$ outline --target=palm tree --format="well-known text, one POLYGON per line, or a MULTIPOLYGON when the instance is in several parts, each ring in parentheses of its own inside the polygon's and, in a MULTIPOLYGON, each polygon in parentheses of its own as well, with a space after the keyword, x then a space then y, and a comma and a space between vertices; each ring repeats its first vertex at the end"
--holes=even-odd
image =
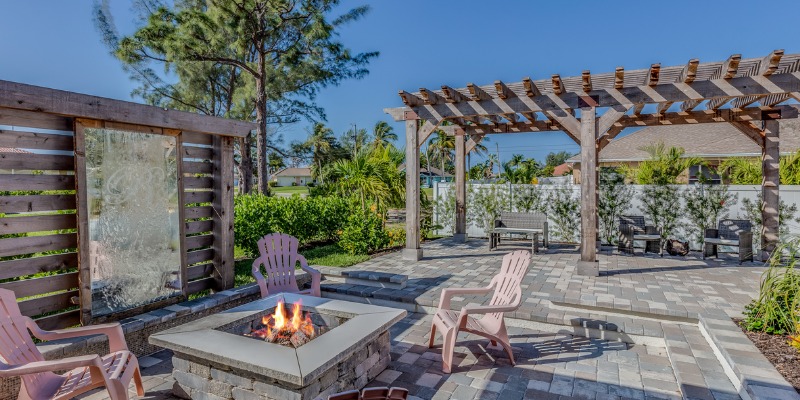
MULTIPOLYGON (((489 153, 487 156, 489 171, 492 174, 494 174, 494 166, 497 165, 499 166, 499 159, 496 153, 489 153)), ((499 168, 498 171, 499 173, 499 168)))
POLYGON ((431 161, 436 161, 440 162, 442 174, 445 172, 445 163, 454 161, 453 160, 455 145, 455 136, 450 136, 441 130, 437 130, 434 137, 429 143, 428 150, 433 152, 431 161))
POLYGON ((321 179, 322 171, 322 163, 324 158, 330 151, 335 138, 332 130, 321 123, 316 123, 313 127, 305 144, 312 149, 312 157, 314 168, 313 174, 315 178, 320 177, 321 179))
POLYGON ((513 165, 511 161, 502 164, 502 171, 500 175, 507 181, 511 183, 519 183, 520 177, 520 170, 513 165))
POLYGON ((486 146, 482 142, 491 140, 486 135, 481 141, 477 142, 475 146, 471 151, 467 153, 467 169, 469 170, 471 167, 471 154, 474 153, 479 156, 487 154, 488 150, 486 146))
POLYGON ((393 132, 393 127, 384 121, 380 121, 375 124, 373 131, 373 144, 376 146, 381 145, 385 147, 390 144, 394 141, 398 139, 397 134, 393 132))
POLYGON ((519 166, 525 161, 525 157, 521 154, 513 154, 511 158, 508 162, 511 166, 519 166))
POLYGON ((374 200, 378 208, 382 210, 390 203, 400 203, 404 195, 404 185, 390 149, 379 149, 375 150, 361 149, 351 160, 340 160, 331 166, 329 173, 330 178, 336 182, 336 187, 340 194, 347 195, 355 195, 360 199, 362 207, 366 209, 369 199, 374 200))

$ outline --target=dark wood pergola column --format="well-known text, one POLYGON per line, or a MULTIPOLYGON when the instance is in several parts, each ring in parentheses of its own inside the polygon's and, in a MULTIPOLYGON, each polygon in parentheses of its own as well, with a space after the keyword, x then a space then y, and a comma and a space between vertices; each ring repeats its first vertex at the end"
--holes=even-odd
POLYGON ((779 231, 779 161, 780 157, 779 140, 779 119, 764 120, 764 127, 763 132, 764 144, 762 148, 762 191, 763 203, 761 212, 762 216, 761 241, 761 260, 766 262, 780 240, 779 231))
POLYGON ((402 259, 416 261, 422 258, 423 253, 420 244, 420 170, 418 126, 418 120, 414 119, 405 120, 406 128, 406 155, 405 159, 406 175, 406 246, 402 253, 402 259))
POLYGON ((581 179, 581 242, 580 251, 581 257, 577 267, 577 274, 587 276, 599 276, 599 267, 596 258, 597 218, 597 137, 598 127, 595 107, 581 108, 580 131, 581 161, 583 179, 581 179))
POLYGON ((462 127, 456 127, 455 134, 455 221, 453 237, 457 241, 465 242, 467 240, 466 227, 466 145, 464 131, 462 127))

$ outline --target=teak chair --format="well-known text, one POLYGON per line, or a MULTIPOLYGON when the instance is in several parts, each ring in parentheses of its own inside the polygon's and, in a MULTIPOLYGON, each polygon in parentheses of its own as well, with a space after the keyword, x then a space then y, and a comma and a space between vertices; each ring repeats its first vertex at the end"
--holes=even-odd
POLYGON ((454 346, 459 331, 467 332, 488 338, 495 347, 499 341, 508 355, 513 366, 515 364, 504 320, 504 313, 514 311, 521 305, 521 282, 526 274, 530 262, 531 252, 523 250, 518 250, 504 256, 500 273, 494 277, 488 286, 483 288, 447 288, 442 291, 438 310, 434 316, 431 328, 429 347, 433 347, 437 327, 442 334, 444 340, 442 350, 443 373, 451 373, 454 346), (486 294, 494 291, 488 305, 480 305, 471 303, 463 307, 460 312, 450 311, 450 300, 452 296, 466 294, 486 294), (483 314, 483 318, 477 319, 471 316, 477 314, 483 314))
POLYGON ((273 233, 263 237, 258 242, 260 257, 255 260, 252 265, 252 273, 258 283, 262 298, 278 293, 286 292, 303 294, 320 297, 320 286, 321 276, 320 272, 308 266, 307 260, 298 253, 298 238, 282 233, 273 233), (312 279, 311 288, 306 290, 300 290, 297 284, 295 273, 295 267, 299 261, 302 270, 311 275, 312 279), (266 273, 266 278, 261 272, 262 264, 266 273))
POLYGON ((122 329, 118 323, 88 326, 64 330, 44 331, 31 318, 21 315, 14 292, 0 288, 0 355, 3 359, 0 363, 0 377, 9 377, 20 376, 22 383, 18 397, 20 400, 69 399, 96 388, 105 387, 112 400, 128 400, 128 388, 132 378, 135 383, 138 396, 144 395, 140 370, 137 359, 128 349, 122 329), (102 334, 108 336, 110 352, 107 356, 89 355, 72 357, 56 360, 45 360, 43 356, 33 342, 29 332, 42 341, 102 334), (68 370, 66 374, 60 375, 53 372, 68 370))

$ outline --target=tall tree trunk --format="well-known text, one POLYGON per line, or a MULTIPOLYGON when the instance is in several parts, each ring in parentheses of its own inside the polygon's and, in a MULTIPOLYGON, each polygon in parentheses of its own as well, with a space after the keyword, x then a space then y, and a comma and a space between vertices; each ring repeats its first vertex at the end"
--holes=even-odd
POLYGON ((252 135, 250 134, 240 140, 240 150, 241 160, 237 167, 239 172, 239 190, 240 194, 248 194, 252 192, 253 188, 253 162, 251 150, 252 148, 252 135))
POLYGON ((256 112, 257 134, 256 146, 257 148, 257 161, 258 191, 263 194, 270 195, 269 178, 267 167, 267 99, 264 79, 263 62, 263 54, 260 61, 261 76, 256 78, 256 112))

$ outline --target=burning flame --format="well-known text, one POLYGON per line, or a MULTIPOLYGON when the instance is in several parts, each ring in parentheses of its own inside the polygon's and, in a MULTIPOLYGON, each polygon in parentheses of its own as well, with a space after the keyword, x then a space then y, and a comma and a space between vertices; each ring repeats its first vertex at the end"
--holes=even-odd
POLYGON ((261 322, 265 327, 252 331, 252 336, 262 338, 274 342, 283 339, 291 339, 298 332, 304 334, 309 340, 315 336, 315 329, 309 313, 304 314, 301 308, 301 302, 297 301, 292 306, 292 314, 290 318, 287 313, 284 302, 278 302, 274 313, 263 317, 261 322))

